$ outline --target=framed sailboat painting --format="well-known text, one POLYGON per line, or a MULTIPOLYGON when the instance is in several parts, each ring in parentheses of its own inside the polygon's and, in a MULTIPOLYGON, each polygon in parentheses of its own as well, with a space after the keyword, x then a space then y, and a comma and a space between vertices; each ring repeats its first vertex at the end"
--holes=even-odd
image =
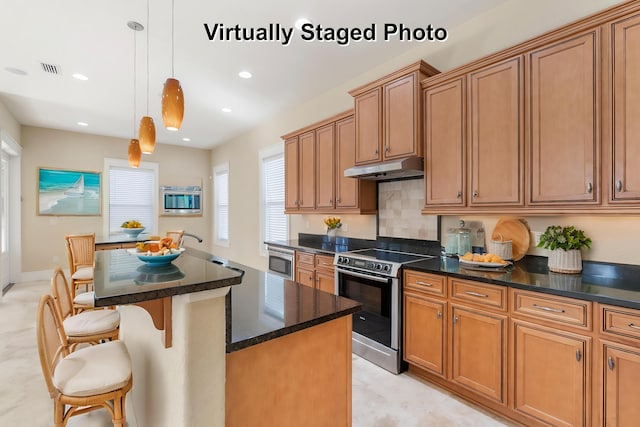
POLYGON ((37 210, 38 215, 53 215, 57 216, 72 215, 96 216, 101 214, 101 176, 100 172, 66 170, 50 168, 38 168, 38 187, 37 210))

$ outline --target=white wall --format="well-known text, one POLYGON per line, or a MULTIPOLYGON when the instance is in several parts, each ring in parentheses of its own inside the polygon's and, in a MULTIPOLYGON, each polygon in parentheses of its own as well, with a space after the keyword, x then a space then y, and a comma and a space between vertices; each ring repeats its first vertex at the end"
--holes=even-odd
MULTIPOLYGON (((212 164, 229 161, 230 165, 230 191, 232 195, 230 202, 230 248, 215 247, 213 251, 227 257, 260 268, 265 268, 265 260, 259 254, 258 183, 257 152, 268 145, 278 143, 282 135, 353 107, 353 100, 347 91, 422 58, 443 72, 508 47, 621 2, 613 0, 541 0, 537 1, 510 0, 455 28, 448 28, 449 38, 445 43, 432 44, 425 43, 350 80, 315 98, 282 112, 254 129, 212 150, 212 164)), ((621 218, 586 216, 568 218, 560 216, 556 217, 527 218, 534 229, 544 229, 545 225, 570 222, 583 228, 594 240, 593 249, 585 254, 585 259, 596 259, 606 261, 638 264, 640 259, 633 253, 637 251, 627 232, 638 230, 638 218, 629 216, 621 218)), ((360 238, 375 238, 377 219, 373 216, 344 216, 342 221, 349 224, 348 231, 341 230, 341 234, 360 238)), ((299 232, 324 233, 323 215, 292 215, 290 236, 295 239, 299 232)), ((489 233, 498 218, 480 218, 473 218, 484 221, 489 233)))

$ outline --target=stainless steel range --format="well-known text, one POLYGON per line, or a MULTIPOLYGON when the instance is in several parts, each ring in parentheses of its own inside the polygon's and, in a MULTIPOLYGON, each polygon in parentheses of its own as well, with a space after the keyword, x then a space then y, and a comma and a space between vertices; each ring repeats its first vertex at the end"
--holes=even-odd
POLYGON ((402 267, 406 264, 432 258, 431 256, 381 249, 365 249, 350 252, 338 253, 334 256, 336 294, 358 301, 362 304, 362 311, 353 315, 352 351, 362 357, 394 373, 401 372, 402 351, 401 312, 401 289, 402 267))

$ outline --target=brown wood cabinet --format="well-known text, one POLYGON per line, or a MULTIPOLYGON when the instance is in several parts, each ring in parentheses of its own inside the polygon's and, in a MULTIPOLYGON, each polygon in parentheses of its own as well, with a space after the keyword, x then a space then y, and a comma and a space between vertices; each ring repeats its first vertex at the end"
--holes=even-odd
POLYGON ((640 157, 640 121, 638 117, 640 113, 640 99, 637 95, 640 91, 640 23, 640 13, 616 21, 604 27, 610 37, 606 41, 605 47, 610 49, 608 67, 611 73, 610 84, 608 88, 611 94, 610 118, 612 117, 612 131, 610 137, 612 141, 612 169, 611 179, 606 183, 609 191, 609 199, 612 203, 621 202, 640 202, 640 169, 637 162, 640 157))
POLYGON ((438 74, 437 70, 423 61, 419 61, 368 84, 355 89, 349 92, 354 98, 356 137, 356 164, 366 164, 404 157, 423 155, 422 136, 422 106, 420 100, 420 81, 428 76, 438 74))
POLYGON ((335 294, 335 284, 333 262, 333 256, 327 255, 315 254, 299 251, 295 251, 296 268, 295 279, 298 283, 324 291, 335 294))
POLYGON ((527 56, 529 76, 528 83, 531 156, 529 161, 531 170, 530 204, 569 203, 599 203, 599 154, 600 150, 599 121, 599 88, 600 74, 598 70, 600 38, 598 29, 530 51, 527 56))
POLYGON ((603 355, 602 361, 604 398, 603 403, 603 421, 606 426, 630 427, 638 425, 640 417, 640 410, 637 399, 640 394, 640 348, 626 346, 621 344, 604 342, 602 349, 603 355))
POLYGON ((344 177, 344 169, 354 166, 355 156, 355 132, 352 112, 345 112, 320 122, 283 136, 285 143, 285 213, 341 213, 375 214, 377 210, 377 190, 375 182, 344 177))

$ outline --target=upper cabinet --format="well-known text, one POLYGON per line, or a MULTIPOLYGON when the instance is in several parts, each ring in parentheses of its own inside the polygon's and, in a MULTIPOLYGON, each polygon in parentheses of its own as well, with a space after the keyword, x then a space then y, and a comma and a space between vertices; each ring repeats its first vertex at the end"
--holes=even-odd
POLYGON ((528 81, 528 92, 530 99, 529 111, 531 158, 530 156, 531 179, 529 204, 533 205, 557 203, 593 203, 599 201, 599 154, 600 142, 599 109, 597 103, 599 99, 599 77, 598 68, 599 32, 594 30, 585 34, 569 38, 532 51, 527 55, 529 76, 528 81))
POLYGON ((608 181, 609 199, 612 203, 625 202, 640 202, 640 169, 638 162, 640 155, 640 14, 636 14, 618 20, 605 26, 605 30, 608 36, 605 46, 609 56, 609 66, 607 70, 610 71, 609 88, 611 95, 610 114, 612 121, 611 137, 612 143, 612 169, 611 180, 608 181))
POLYGON ((353 112, 346 112, 283 136, 285 147, 285 213, 350 213, 373 214, 377 212, 376 183, 372 181, 361 181, 357 179, 344 177, 344 170, 355 165, 355 132, 353 112))
POLYGON ((425 213, 512 213, 516 214, 601 213, 640 213, 640 169, 636 165, 640 152, 640 72, 640 2, 625 2, 602 12, 460 67, 425 79, 421 83, 423 92, 425 161, 425 213))
POLYGON ((419 61, 373 82, 348 92, 354 97, 356 140, 356 154, 355 163, 359 165, 412 156, 422 156, 422 105, 420 101, 420 81, 429 76, 435 75, 439 71, 423 61, 419 61))

